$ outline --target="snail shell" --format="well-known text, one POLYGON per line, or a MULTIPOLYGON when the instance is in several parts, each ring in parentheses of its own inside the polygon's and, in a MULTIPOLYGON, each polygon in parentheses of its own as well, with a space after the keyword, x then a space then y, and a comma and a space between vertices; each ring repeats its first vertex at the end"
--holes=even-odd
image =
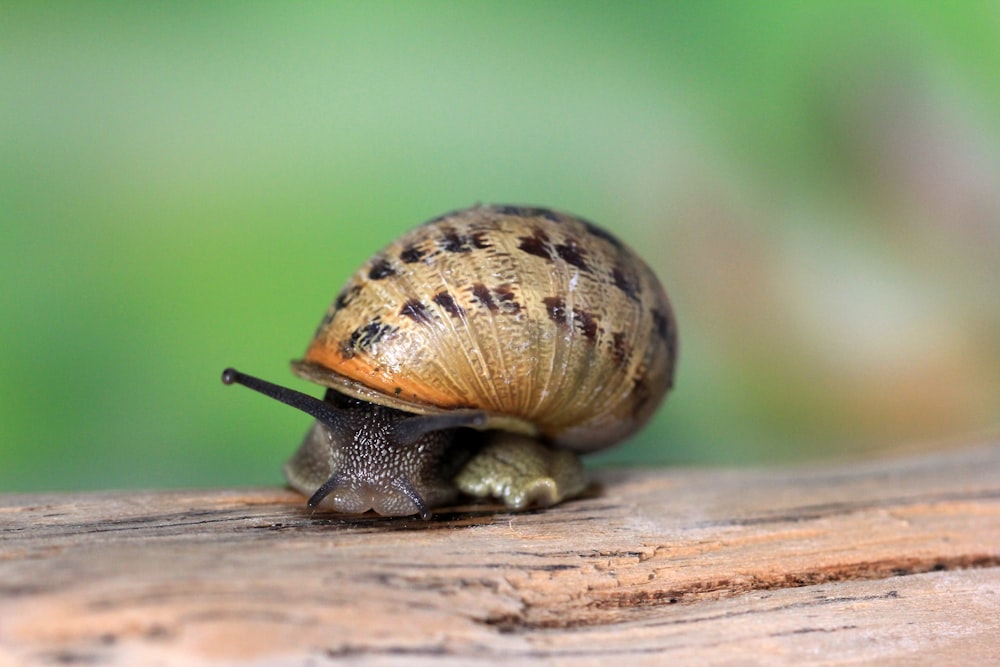
POLYGON ((628 246, 592 223, 545 208, 479 205, 440 216, 400 237, 369 260, 348 282, 326 313, 302 361, 293 362, 293 370, 302 377, 363 400, 412 413, 430 414, 453 409, 477 409, 489 413, 489 427, 536 435, 560 447, 579 452, 595 451, 621 441, 646 423, 672 384, 677 342, 674 318, 665 292, 649 267, 628 246))

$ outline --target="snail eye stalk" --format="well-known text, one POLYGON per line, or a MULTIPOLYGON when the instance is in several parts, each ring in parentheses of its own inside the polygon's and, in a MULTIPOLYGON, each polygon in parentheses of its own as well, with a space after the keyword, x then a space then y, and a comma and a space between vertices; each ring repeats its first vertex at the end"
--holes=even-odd
POLYGON ((333 406, 326 402, 304 393, 266 381, 250 375, 242 373, 232 368, 226 368, 222 374, 222 382, 227 385, 239 384, 308 414, 332 428, 338 431, 344 430, 344 419, 333 406))

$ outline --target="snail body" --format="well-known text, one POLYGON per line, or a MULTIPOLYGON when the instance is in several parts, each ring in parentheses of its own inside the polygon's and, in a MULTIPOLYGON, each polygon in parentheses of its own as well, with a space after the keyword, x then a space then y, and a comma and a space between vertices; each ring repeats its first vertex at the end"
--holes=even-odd
POLYGON ((550 504, 580 492, 585 482, 577 455, 609 447, 628 437, 646 423, 672 385, 678 339, 670 304, 654 273, 633 251, 597 225, 550 209, 482 205, 442 215, 405 234, 371 258, 352 276, 325 314, 303 358, 291 363, 295 374, 328 388, 323 401, 227 369, 223 381, 241 383, 311 413, 318 419, 285 469, 290 486, 309 495, 312 506, 326 498, 339 511, 430 516, 430 508, 453 502, 460 492, 479 497, 498 497, 512 508, 550 504))

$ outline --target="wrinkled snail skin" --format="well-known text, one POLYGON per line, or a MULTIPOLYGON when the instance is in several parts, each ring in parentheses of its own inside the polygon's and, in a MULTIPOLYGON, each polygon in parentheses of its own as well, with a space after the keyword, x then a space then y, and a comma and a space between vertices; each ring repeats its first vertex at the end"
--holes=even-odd
POLYGON ((461 495, 497 498, 513 509, 554 504, 583 490, 584 475, 577 455, 613 446, 645 425, 672 385, 677 353, 675 320, 664 290, 650 268, 629 248, 595 224, 546 208, 480 205, 440 216, 401 236, 366 262, 341 290, 323 318, 303 358, 291 364, 295 374, 329 388, 323 401, 230 370, 228 378, 314 415, 318 419, 284 470, 290 485, 318 503, 349 514, 373 509, 380 514, 430 516, 430 509, 456 501, 461 495))

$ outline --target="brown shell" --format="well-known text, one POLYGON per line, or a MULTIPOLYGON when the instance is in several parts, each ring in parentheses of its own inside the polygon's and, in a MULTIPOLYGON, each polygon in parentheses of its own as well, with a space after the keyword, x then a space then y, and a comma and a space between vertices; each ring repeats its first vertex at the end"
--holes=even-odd
POLYGON ((646 423, 671 385, 677 349, 675 322, 667 297, 652 271, 634 252, 603 229, 581 219, 547 209, 504 206, 477 206, 443 215, 407 233, 374 256, 352 277, 325 315, 303 360, 292 364, 298 375, 366 400, 421 414, 465 407, 493 413, 490 427, 534 433, 567 448, 585 453, 618 442, 646 423))

